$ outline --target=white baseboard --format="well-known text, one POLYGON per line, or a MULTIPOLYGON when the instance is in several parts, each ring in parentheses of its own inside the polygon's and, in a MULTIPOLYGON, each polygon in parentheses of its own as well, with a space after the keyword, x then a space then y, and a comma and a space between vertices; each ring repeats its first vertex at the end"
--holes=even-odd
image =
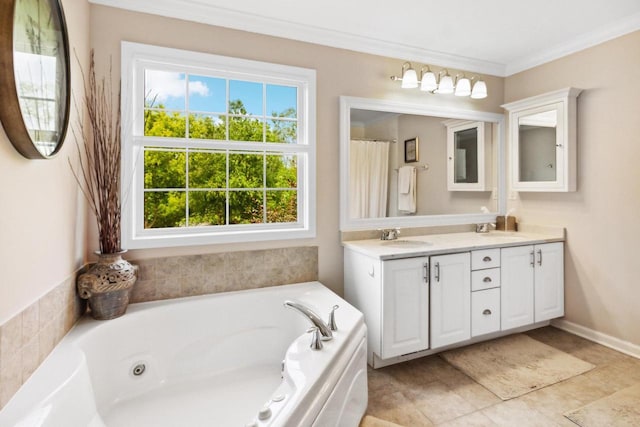
POLYGON ((562 319, 556 319, 551 321, 552 326, 554 326, 558 328, 574 334, 631 356, 640 359, 640 345, 635 344, 594 330, 578 324, 562 319))

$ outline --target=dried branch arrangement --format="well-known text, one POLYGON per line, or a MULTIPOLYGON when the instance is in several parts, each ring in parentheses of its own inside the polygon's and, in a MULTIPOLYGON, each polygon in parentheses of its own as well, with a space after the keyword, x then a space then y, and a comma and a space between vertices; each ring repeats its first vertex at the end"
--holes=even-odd
MULTIPOLYGON (((82 106, 86 108, 86 118, 78 119, 77 130, 73 129, 79 161, 79 166, 76 171, 70 161, 72 171, 97 220, 100 251, 103 255, 121 252, 121 207, 120 190, 121 132, 120 89, 115 103, 112 82, 112 72, 110 67, 109 78, 97 79, 95 70, 94 51, 91 50, 88 74, 82 74, 85 91, 82 106), (79 137, 86 141, 82 149, 77 141, 79 137)), ((82 114, 82 109, 78 109, 78 114, 82 114)))

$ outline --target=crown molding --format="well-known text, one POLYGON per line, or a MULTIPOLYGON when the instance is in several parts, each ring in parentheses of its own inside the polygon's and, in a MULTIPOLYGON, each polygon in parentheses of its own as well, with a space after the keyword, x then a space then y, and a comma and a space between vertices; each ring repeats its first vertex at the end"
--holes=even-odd
POLYGON ((503 64, 439 52, 414 46, 409 46, 338 31, 328 30, 317 27, 235 11, 211 5, 195 0, 156 0, 152 2, 145 0, 89 0, 90 3, 185 20, 305 42, 382 56, 423 63, 484 74, 499 76, 505 75, 505 68, 503 64))
POLYGON ((246 13, 212 5, 202 0, 156 0, 152 2, 145 0, 89 0, 90 3, 217 26, 327 46, 359 52, 439 66, 501 77, 506 77, 585 49, 623 35, 640 29, 640 13, 632 15, 614 24, 599 28, 563 43, 533 54, 527 53, 506 64, 461 56, 357 35, 345 32, 329 30, 303 24, 246 13))

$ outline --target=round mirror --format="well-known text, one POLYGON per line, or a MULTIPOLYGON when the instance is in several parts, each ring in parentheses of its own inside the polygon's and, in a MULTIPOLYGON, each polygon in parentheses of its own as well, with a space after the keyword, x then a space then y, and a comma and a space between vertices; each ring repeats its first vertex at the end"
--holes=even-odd
POLYGON ((4 129, 13 145, 23 156, 33 159, 52 158, 61 148, 68 127, 70 89, 68 37, 62 7, 59 0, 0 0, 0 93, 4 94, 0 107, 0 116, 4 129))

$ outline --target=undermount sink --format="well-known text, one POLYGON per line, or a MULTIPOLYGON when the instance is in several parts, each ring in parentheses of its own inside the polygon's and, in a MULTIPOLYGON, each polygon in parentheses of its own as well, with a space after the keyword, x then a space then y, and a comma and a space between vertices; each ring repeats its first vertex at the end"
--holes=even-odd
POLYGON ((395 240, 390 240, 382 241, 382 245, 386 246, 399 247, 412 247, 431 246, 433 243, 427 241, 413 240, 402 240, 399 239, 395 240))

